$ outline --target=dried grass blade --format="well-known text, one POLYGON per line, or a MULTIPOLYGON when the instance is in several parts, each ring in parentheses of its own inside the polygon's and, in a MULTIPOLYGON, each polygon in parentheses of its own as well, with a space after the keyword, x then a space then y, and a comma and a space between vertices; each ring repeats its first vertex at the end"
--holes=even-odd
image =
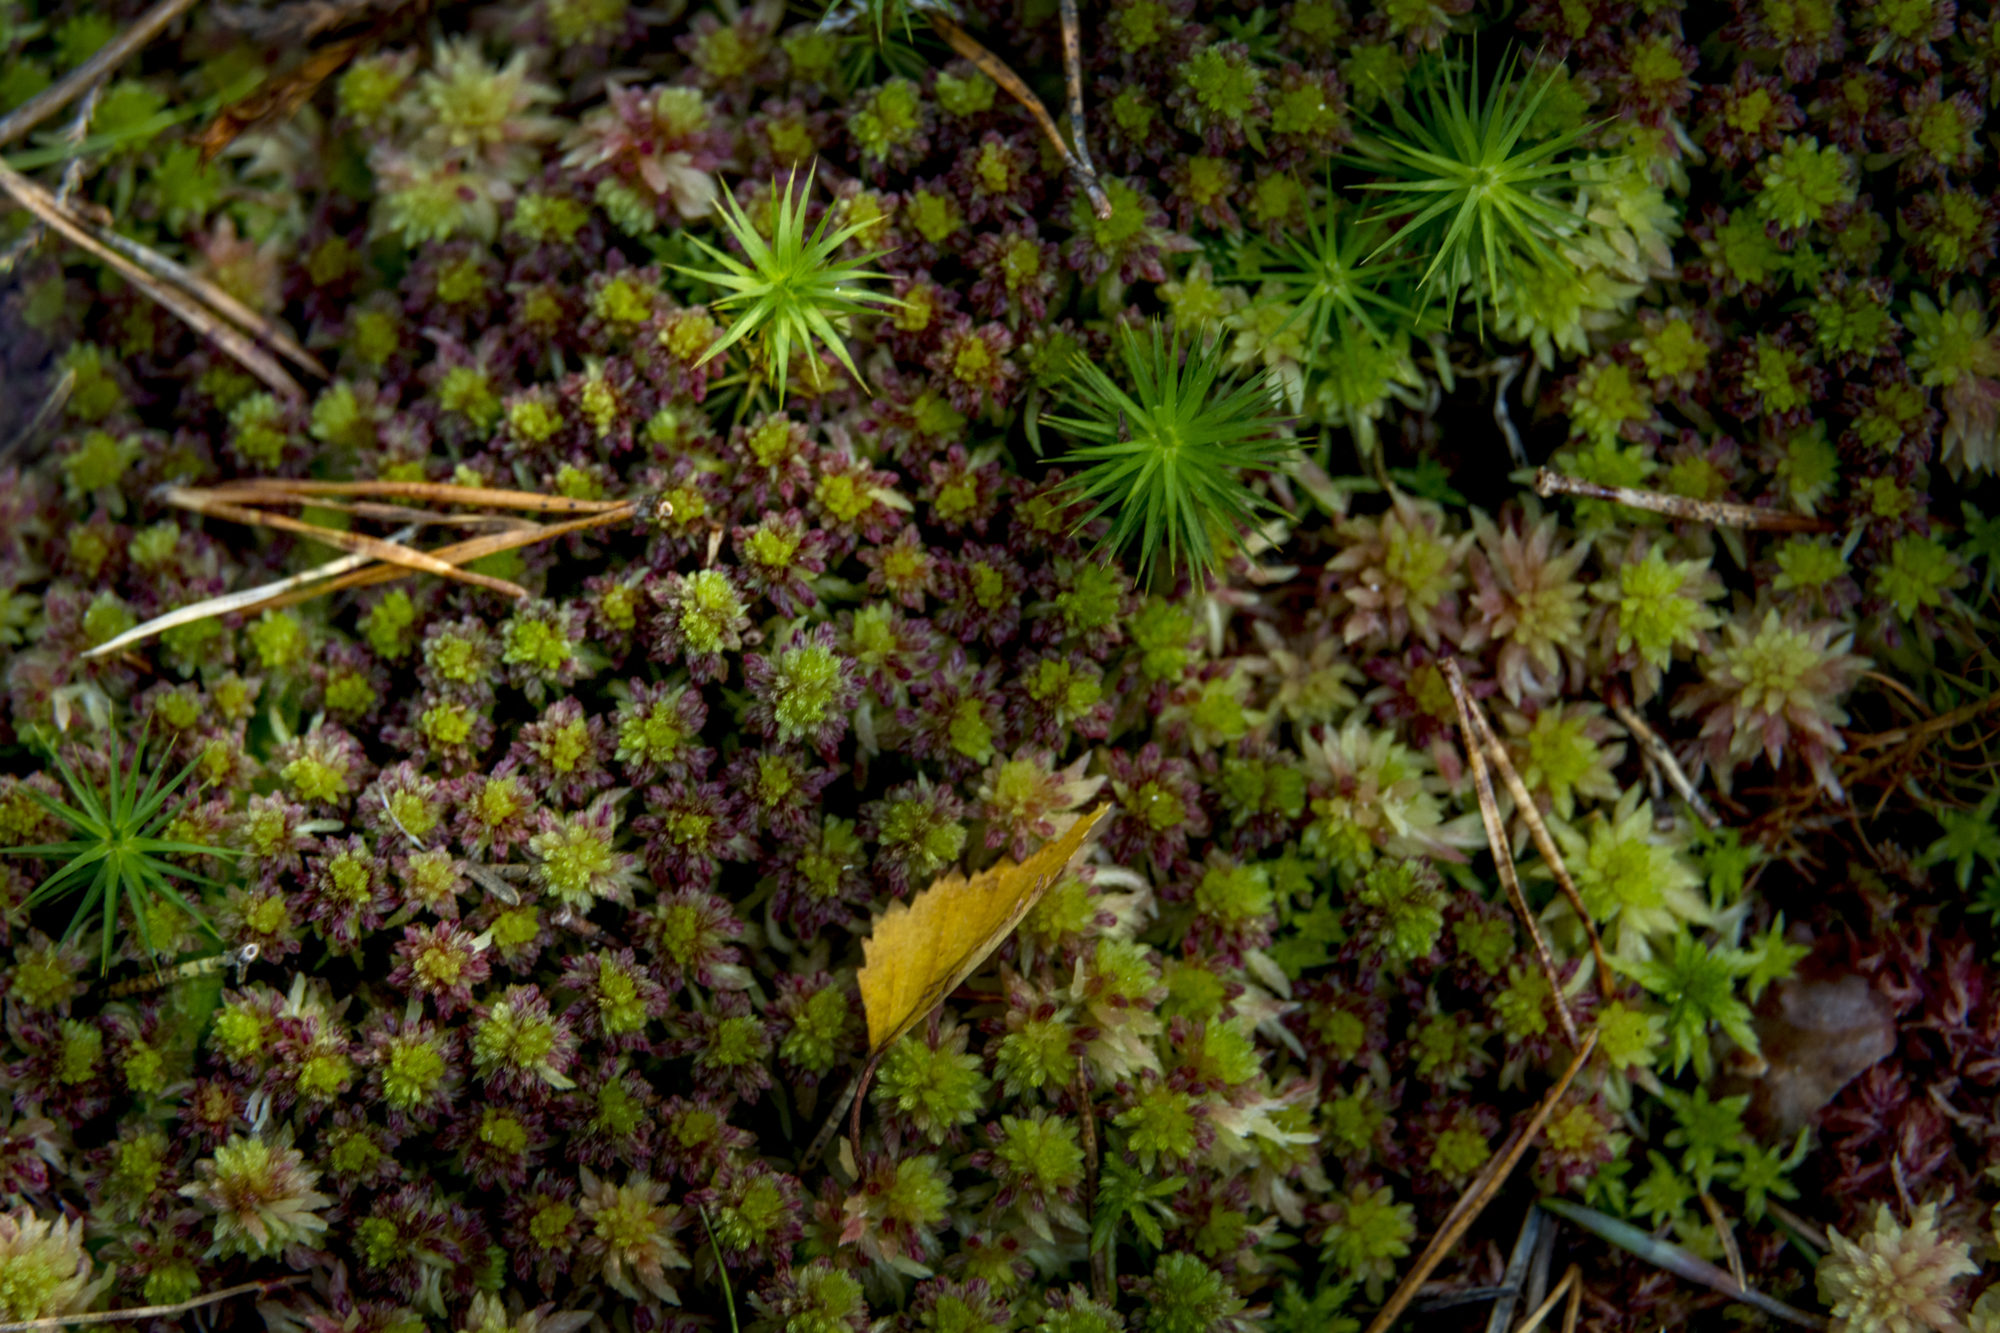
MULTIPOLYGON (((253 588, 209 598, 162 614, 80 655, 83 661, 120 652, 177 626, 232 613, 249 613, 266 607, 276 598, 318 580, 335 577, 375 562, 367 555, 348 555, 283 579, 253 588)), ((412 529, 398 536, 415 535, 412 529)))
POLYGON ((527 590, 511 582, 468 571, 428 553, 392 541, 326 528, 286 516, 240 505, 217 497, 213 491, 169 485, 156 492, 164 502, 201 514, 293 533, 341 550, 371 557, 376 560, 463 581, 519 599, 526 599, 527 590))
POLYGON ((1762 1292, 1738 1285, 1729 1273, 1675 1243, 1650 1235, 1631 1224, 1567 1200, 1544 1198, 1539 1205, 1642 1260, 1685 1279, 1704 1285, 1734 1300, 1747 1304, 1775 1317, 1803 1327, 1821 1329, 1828 1327, 1825 1319, 1790 1306, 1762 1292))
MULTIPOLYGON (((636 516, 639 510, 638 502, 625 502, 624 512, 610 512, 551 525, 539 525, 519 532, 484 536, 437 548, 428 553, 434 559, 455 564, 463 564, 526 545, 607 525, 636 516)), ((407 577, 408 569, 377 564, 339 576, 321 588, 285 594, 265 604, 271 608, 287 606, 340 590, 374 585, 407 577)))
POLYGON ((1445 658, 1440 667, 1453 696, 1478 797, 1482 819, 1502 884, 1531 938, 1540 967, 1551 989, 1551 996, 1563 1028, 1572 1048, 1579 1043, 1579 1033, 1562 992, 1560 973, 1521 888, 1511 850, 1501 819, 1485 756, 1484 735, 1481 722, 1477 720, 1455 659, 1445 658))
POLYGON ((1421 1287, 1495 1195, 1537 1137, 1596 1048, 1599 1033, 1592 1028, 1559 1079, 1544 1096, 1524 1130, 1511 1140, 1508 1148, 1490 1164, 1477 1185, 1454 1208, 1450 1216, 1368 1326, 1367 1333, 1387 1333, 1415 1297, 1421 1287))
POLYGON ((305 398, 303 390, 284 368, 238 329, 216 318, 190 297, 165 284, 137 264, 98 240, 95 235, 67 212, 46 189, 0 160, 0 188, 22 207, 73 244, 107 264, 200 335, 214 343, 280 395, 296 401, 305 398))
POLYGON ((402 481, 329 481, 275 478, 240 478, 218 483, 205 489, 228 500, 246 503, 310 503, 326 498, 360 498, 399 499, 565 515, 596 515, 620 513, 636 506, 633 500, 587 500, 520 490, 464 486, 449 483, 402 481))

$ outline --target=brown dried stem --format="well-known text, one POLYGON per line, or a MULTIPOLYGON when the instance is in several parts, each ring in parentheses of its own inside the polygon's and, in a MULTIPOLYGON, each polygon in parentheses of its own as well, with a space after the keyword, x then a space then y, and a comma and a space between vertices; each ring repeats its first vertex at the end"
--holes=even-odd
POLYGON ((236 1296, 250 1294, 264 1295, 305 1281, 304 1276, 288 1276, 244 1283, 174 1304, 139 1307, 117 1310, 51 1316, 29 1320, 0 1323, 0 1333, 30 1333, 40 1330, 170 1317, 191 1312, 236 1296))
POLYGON ((1589 1031, 1556 1084, 1544 1096, 1524 1130, 1487 1167, 1424 1250, 1368 1327, 1367 1333, 1387 1333, 1415 1297, 1421 1287, 1499 1191, 1534 1141, 1596 1048, 1599 1033, 1594 1028, 1589 1031))
POLYGON ((1075 0, 1061 0, 1060 9, 1069 118, 1076 157, 1091 180, 1095 181, 1095 166, 1088 149, 1084 115, 1083 89, 1080 43, 1080 23, 1075 0))
POLYGON ((515 583, 459 568, 456 564, 393 541, 327 528, 287 516, 233 503, 212 490, 171 486, 162 488, 157 495, 167 503, 199 514, 292 533, 335 548, 388 563, 463 581, 518 599, 526 599, 527 591, 515 583))
POLYGON ((77 98, 155 38, 165 28, 192 7, 196 0, 159 0, 138 21, 55 84, 0 119, 0 147, 15 141, 77 98))
POLYGON ((282 396, 295 400, 305 397, 301 388, 276 360, 236 328, 222 321, 190 297, 152 275, 146 269, 99 240, 89 228, 59 204, 45 188, 0 160, 0 189, 55 232, 108 265, 195 331, 226 352, 282 396))
POLYGON ((1480 812, 1503 886, 1532 939, 1538 963, 1551 989, 1551 995, 1564 1031, 1572 1048, 1579 1043, 1578 1031, 1562 992, 1562 981, 1553 957, 1522 891, 1513 857, 1500 816, 1486 760, 1485 737, 1455 660, 1447 657, 1440 667, 1453 696, 1479 801, 1480 812))
MULTIPOLYGON (((1057 151, 1089 199, 1098 219, 1108 219, 1112 214, 1112 206, 1093 169, 1065 140, 1041 100, 1004 61, 974 38, 952 18, 936 9, 927 13, 933 26, 958 55, 972 63, 1017 101, 1025 109, 1057 151)), ((1076 130, 1081 143, 1080 121, 1076 130)))
POLYGON ((1543 467, 1536 472, 1535 491, 1544 498, 1565 495, 1604 500, 1682 520, 1723 527, 1775 531, 1825 533, 1837 530, 1831 521, 1733 503, 1700 500, 1637 489, 1605 485, 1575 478, 1543 467))

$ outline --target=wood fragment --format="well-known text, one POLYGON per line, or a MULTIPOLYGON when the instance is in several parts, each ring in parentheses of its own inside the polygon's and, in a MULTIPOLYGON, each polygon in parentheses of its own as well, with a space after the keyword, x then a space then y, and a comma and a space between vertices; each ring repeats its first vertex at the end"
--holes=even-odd
POLYGON ((159 35, 169 24, 193 7, 195 0, 160 0, 132 25, 56 83, 0 119, 0 148, 17 140, 83 94, 159 35))
POLYGON ((1564 495, 1603 500, 1685 521, 1730 528, 1789 532, 1830 533, 1838 529, 1831 521, 1735 503, 1700 500, 1625 487, 1609 486, 1574 478, 1548 468, 1540 468, 1535 475, 1535 492, 1543 498, 1564 495))
POLYGON ((190 297, 148 273, 144 268, 102 242, 85 224, 72 216, 45 188, 0 160, 0 190, 58 234, 108 265, 200 335, 214 343, 280 395, 293 401, 302 401, 305 393, 277 361, 238 329, 218 318, 190 297))
POLYGON ((1478 797, 1482 819, 1502 884, 1532 940, 1537 961, 1550 987, 1552 1000, 1569 1044, 1574 1048, 1579 1044, 1579 1033, 1562 991, 1562 980, 1551 952, 1523 892, 1498 807, 1487 764, 1484 738, 1455 659, 1445 658, 1440 668, 1453 696, 1478 797))
POLYGON ((245 1283, 202 1295, 176 1304, 139 1307, 117 1310, 59 1315, 23 1321, 0 1323, 0 1333, 32 1333, 42 1330, 170 1317, 191 1312, 237 1296, 249 1294, 265 1295, 306 1281, 302 1274, 245 1283))
POLYGON ((1504 1184, 1539 1134, 1596 1048, 1599 1035, 1594 1027, 1586 1035, 1563 1073, 1539 1103, 1527 1126, 1510 1140, 1508 1147, 1485 1168, 1471 1190, 1455 1205, 1449 1217, 1369 1325, 1366 1333, 1388 1333, 1426 1281, 1504 1184))
POLYGON ((1097 177, 1065 140, 1041 100, 1011 68, 949 16, 938 10, 931 10, 926 13, 933 26, 958 55, 972 63, 1017 101, 1025 109, 1057 151, 1089 199, 1096 217, 1102 220, 1112 217, 1112 206, 1097 177))
POLYGON ((1710 831, 1721 828, 1721 820, 1697 790, 1669 748, 1636 711, 1614 692, 1605 699, 1615 715, 1690 808, 1710 831))

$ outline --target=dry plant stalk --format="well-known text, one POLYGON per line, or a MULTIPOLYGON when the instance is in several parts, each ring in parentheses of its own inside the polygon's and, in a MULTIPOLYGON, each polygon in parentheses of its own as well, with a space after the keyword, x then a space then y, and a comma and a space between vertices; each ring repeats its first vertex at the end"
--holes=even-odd
POLYGON ((92 229, 71 213, 45 188, 0 160, 0 190, 49 228, 110 267, 205 338, 227 353, 280 395, 295 401, 304 399, 303 390, 277 361, 236 327, 225 321, 191 296, 167 284, 143 266, 100 240, 92 229))
POLYGON ((1487 765, 1485 739, 1455 660, 1446 658, 1440 667, 1454 698, 1479 801, 1482 820, 1504 889, 1530 936, 1539 965, 1551 989, 1551 996, 1566 1036, 1572 1048, 1579 1044, 1579 1033, 1562 992, 1562 982, 1550 950, 1527 903, 1501 820, 1487 765))
POLYGON ((1589 1031, 1556 1084, 1543 1096, 1528 1124, 1481 1173, 1369 1325, 1365 1333, 1388 1333, 1422 1286, 1498 1192, 1535 1140, 1596 1048, 1599 1036, 1595 1028, 1589 1031))
POLYGON ((167 502, 196 513, 291 532, 348 552, 347 556, 271 584, 209 599, 155 618, 82 655, 87 659, 122 651, 169 628, 218 615, 274 609, 350 588, 397 580, 415 572, 432 572, 523 599, 528 593, 518 585, 459 568, 465 564, 512 549, 616 523, 670 516, 671 508, 663 498, 637 498, 619 501, 581 500, 532 492, 423 482, 342 482, 276 479, 244 479, 209 488, 164 487, 157 493, 167 502), (410 525, 389 538, 373 538, 319 526, 256 506, 309 504, 349 510, 363 516, 405 521, 410 525), (467 525, 500 526, 502 530, 423 552, 403 544, 418 526, 467 525), (512 515, 487 512, 468 515, 410 508, 378 501, 415 501, 570 517, 555 523, 537 523, 512 515))
POLYGON ((1749 1285, 1743 1259, 1732 1229, 1718 1202, 1705 1190, 1698 1193, 1698 1198, 1717 1236, 1730 1274, 1738 1287, 1747 1290, 1749 1285))
POLYGON ((42 1330, 170 1317, 188 1313, 240 1295, 255 1294, 262 1296, 305 1281, 304 1276, 287 1276, 244 1283, 174 1304, 52 1316, 30 1320, 0 1323, 0 1333, 31 1333, 42 1330))
MULTIPOLYGON (((1112 206, 1092 167, 1063 137, 1041 100, 1007 64, 977 40, 952 18, 937 9, 927 13, 933 26, 958 55, 970 62, 1011 96, 1025 109, 1057 151, 1090 200, 1095 215, 1101 220, 1111 218, 1112 206)), ((1074 104, 1079 112, 1081 96, 1079 71, 1074 104)), ((1082 133, 1081 120, 1076 118, 1075 127, 1080 147, 1082 133)))
POLYGON ((1609 486, 1574 478, 1548 468, 1540 468, 1535 475, 1535 492, 1543 498, 1565 495, 1604 500, 1682 520, 1722 527, 1769 531, 1826 533, 1838 530, 1832 522, 1803 515, 1783 513, 1744 504, 1700 500, 1625 487, 1609 486))

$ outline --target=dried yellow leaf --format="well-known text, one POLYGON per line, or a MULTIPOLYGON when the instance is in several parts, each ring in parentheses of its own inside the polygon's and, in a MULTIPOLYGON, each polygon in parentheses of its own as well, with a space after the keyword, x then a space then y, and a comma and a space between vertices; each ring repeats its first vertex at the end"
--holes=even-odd
POLYGON ((864 964, 857 977, 868 1022, 871 1055, 879 1053, 926 1018, 937 1005, 989 957, 1084 849, 1088 837, 1112 807, 1105 803, 1076 821, 1069 830, 1018 865, 1006 859, 969 879, 957 873, 938 880, 907 903, 896 902, 877 920, 870 937, 863 942, 864 964))

